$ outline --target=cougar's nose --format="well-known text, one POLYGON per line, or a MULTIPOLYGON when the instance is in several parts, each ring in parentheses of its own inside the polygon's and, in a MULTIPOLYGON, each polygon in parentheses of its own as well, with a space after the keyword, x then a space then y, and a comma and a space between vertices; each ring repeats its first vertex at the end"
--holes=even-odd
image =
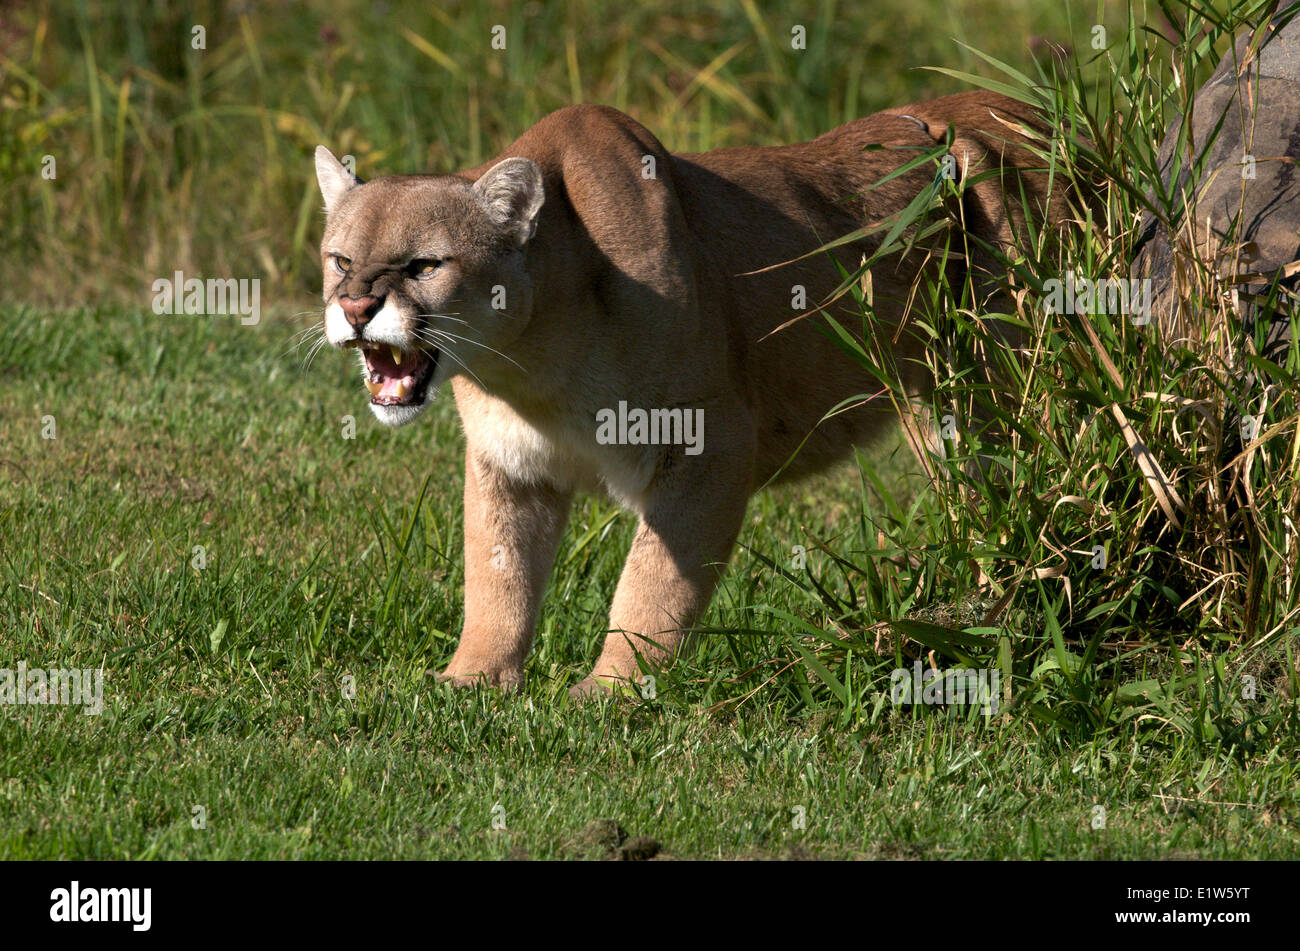
POLYGON ((360 327, 368 323, 381 308, 384 299, 372 296, 367 296, 356 298, 343 296, 339 298, 339 303, 349 324, 355 327, 360 327))

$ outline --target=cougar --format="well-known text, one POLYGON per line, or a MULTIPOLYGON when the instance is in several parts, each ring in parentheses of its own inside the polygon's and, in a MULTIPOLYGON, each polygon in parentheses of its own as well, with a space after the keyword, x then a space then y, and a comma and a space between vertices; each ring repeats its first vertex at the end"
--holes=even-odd
MULTIPOLYGON (((362 183, 322 146, 314 159, 327 219, 322 243, 324 330, 330 345, 355 349, 372 411, 387 426, 408 423, 450 380, 467 441, 464 494, 465 605, 461 641, 440 677, 459 685, 520 686, 545 588, 575 489, 603 491, 640 520, 613 599, 603 652, 574 693, 585 694, 633 680, 669 659, 705 609, 737 538, 749 497, 760 485, 815 473, 894 426, 899 414, 889 398, 872 399, 828 417, 828 409, 880 385, 801 313, 855 314, 851 297, 829 300, 845 277, 879 246, 886 223, 936 179, 935 162, 886 178, 918 155, 949 141, 956 176, 969 183, 959 198, 961 226, 989 246, 1014 242, 1024 213, 1050 213, 1046 180, 1024 134, 1042 123, 1019 102, 980 91, 885 110, 799 144, 673 154, 632 117, 592 104, 564 108, 542 119, 491 162, 453 175, 392 175, 362 183), (820 246, 865 229, 857 238, 816 254, 820 246)), ((924 364, 925 339, 906 323, 908 298, 929 256, 918 248, 876 261, 871 273, 873 331, 890 351, 907 392, 923 399, 934 383, 924 364)), ((907 438, 919 452, 928 437, 912 425, 907 438)))

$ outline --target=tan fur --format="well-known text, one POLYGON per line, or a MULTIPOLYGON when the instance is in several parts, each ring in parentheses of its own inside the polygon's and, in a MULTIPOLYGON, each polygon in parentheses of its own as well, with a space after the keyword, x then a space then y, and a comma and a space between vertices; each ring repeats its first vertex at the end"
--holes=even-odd
MULTIPOLYGON (((334 287, 327 261, 325 297, 374 292, 361 262, 398 262, 431 249, 454 257, 436 281, 408 288, 416 303, 401 306, 398 278, 375 278, 396 302, 384 330, 409 343, 424 314, 454 314, 461 322, 444 326, 476 341, 439 360, 435 384, 450 376, 467 438, 465 497, 465 618, 460 644, 442 676, 457 683, 519 684, 538 612, 574 489, 602 489, 638 515, 639 526, 612 604, 605 648, 580 692, 620 679, 639 679, 638 652, 651 668, 668 658, 705 609, 736 539, 750 494, 779 472, 784 480, 820 470, 890 427, 898 418, 887 397, 822 422, 825 412, 848 397, 877 391, 880 385, 805 319, 772 334, 794 316, 792 286, 805 286, 809 308, 826 299, 841 279, 826 253, 759 273, 903 209, 934 176, 933 167, 917 169, 873 189, 883 176, 955 130, 954 156, 961 175, 1003 166, 1038 204, 1045 204, 1043 175, 1020 171, 1036 164, 1012 128, 1036 122, 1019 103, 986 93, 969 93, 889 110, 845 125, 812 141, 783 147, 723 149, 699 155, 670 155, 648 130, 616 110, 593 106, 568 107, 543 119, 493 161, 454 177, 398 176, 358 186, 317 154, 329 214, 322 253, 342 250, 356 273, 334 287), (683 446, 603 445, 595 440, 597 413, 625 401, 632 408, 703 409, 703 452, 691 456, 683 446), (539 169, 545 199, 537 212, 528 163, 498 164, 525 157, 539 169), (503 311, 486 303, 497 285, 507 292, 503 311), (650 157, 656 177, 642 177, 650 157)), ((893 352, 909 391, 922 400, 930 388, 920 340, 899 323, 926 254, 919 249, 878 263, 872 275, 877 325, 897 339, 893 352)), ((1019 196, 1021 186, 994 179, 969 188, 960 211, 968 230, 992 244, 1015 242, 1003 195, 1019 196)), ((834 258, 851 271, 877 244, 880 235, 835 250, 834 258)), ((415 411, 378 411, 389 422, 402 422, 415 411)), ((828 308, 860 327, 843 300, 828 308)), ((914 446, 927 438, 913 425, 914 446)))

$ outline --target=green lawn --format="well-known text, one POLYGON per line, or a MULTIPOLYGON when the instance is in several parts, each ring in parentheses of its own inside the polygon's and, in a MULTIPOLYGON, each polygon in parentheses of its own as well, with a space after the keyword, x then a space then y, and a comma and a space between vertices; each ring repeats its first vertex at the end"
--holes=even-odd
MULTIPOLYGON (((0 855, 7 857, 599 857, 619 854, 598 819, 658 842, 661 857, 1293 857, 1300 806, 1293 743, 1246 752, 1152 730, 1117 731, 1074 743, 1028 720, 897 708, 867 676, 876 660, 845 664, 861 703, 850 711, 819 692, 807 703, 790 684, 805 678, 800 666, 765 686, 769 673, 796 661, 793 631, 762 620, 751 604, 807 615, 805 596, 756 560, 844 529, 861 507, 858 470, 756 498, 740 552, 705 623, 721 628, 768 628, 768 635, 706 637, 700 651, 659 681, 656 699, 575 706, 564 694, 595 658, 631 520, 593 498, 577 503, 521 696, 451 690, 427 675, 451 654, 461 609, 459 440, 452 401, 444 396, 420 424, 388 432, 369 416, 349 358, 325 352, 306 373, 288 346, 295 323, 272 316, 252 329, 229 317, 159 318, 126 308, 53 312, 23 308, 1 336, 0 626, 5 658, 35 666, 105 666, 104 711, 98 717, 60 706, 0 709, 0 855), (356 439, 343 440, 341 419, 357 413, 356 439), (42 439, 44 415, 55 416, 56 439, 42 439), (206 568, 192 568, 194 546, 205 547, 206 568), (355 699, 344 698, 343 677, 355 678, 355 699)), ((880 449, 883 479, 905 483, 901 450, 880 449)))

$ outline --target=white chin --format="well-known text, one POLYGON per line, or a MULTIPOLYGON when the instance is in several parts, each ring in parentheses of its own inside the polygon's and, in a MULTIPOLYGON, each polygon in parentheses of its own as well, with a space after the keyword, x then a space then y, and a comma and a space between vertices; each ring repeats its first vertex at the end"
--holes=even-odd
POLYGON ((430 401, 430 397, 426 395, 425 401, 417 405, 405 405, 399 406, 370 404, 372 410, 377 418, 382 424, 392 427, 398 427, 411 421, 423 411, 430 401))

